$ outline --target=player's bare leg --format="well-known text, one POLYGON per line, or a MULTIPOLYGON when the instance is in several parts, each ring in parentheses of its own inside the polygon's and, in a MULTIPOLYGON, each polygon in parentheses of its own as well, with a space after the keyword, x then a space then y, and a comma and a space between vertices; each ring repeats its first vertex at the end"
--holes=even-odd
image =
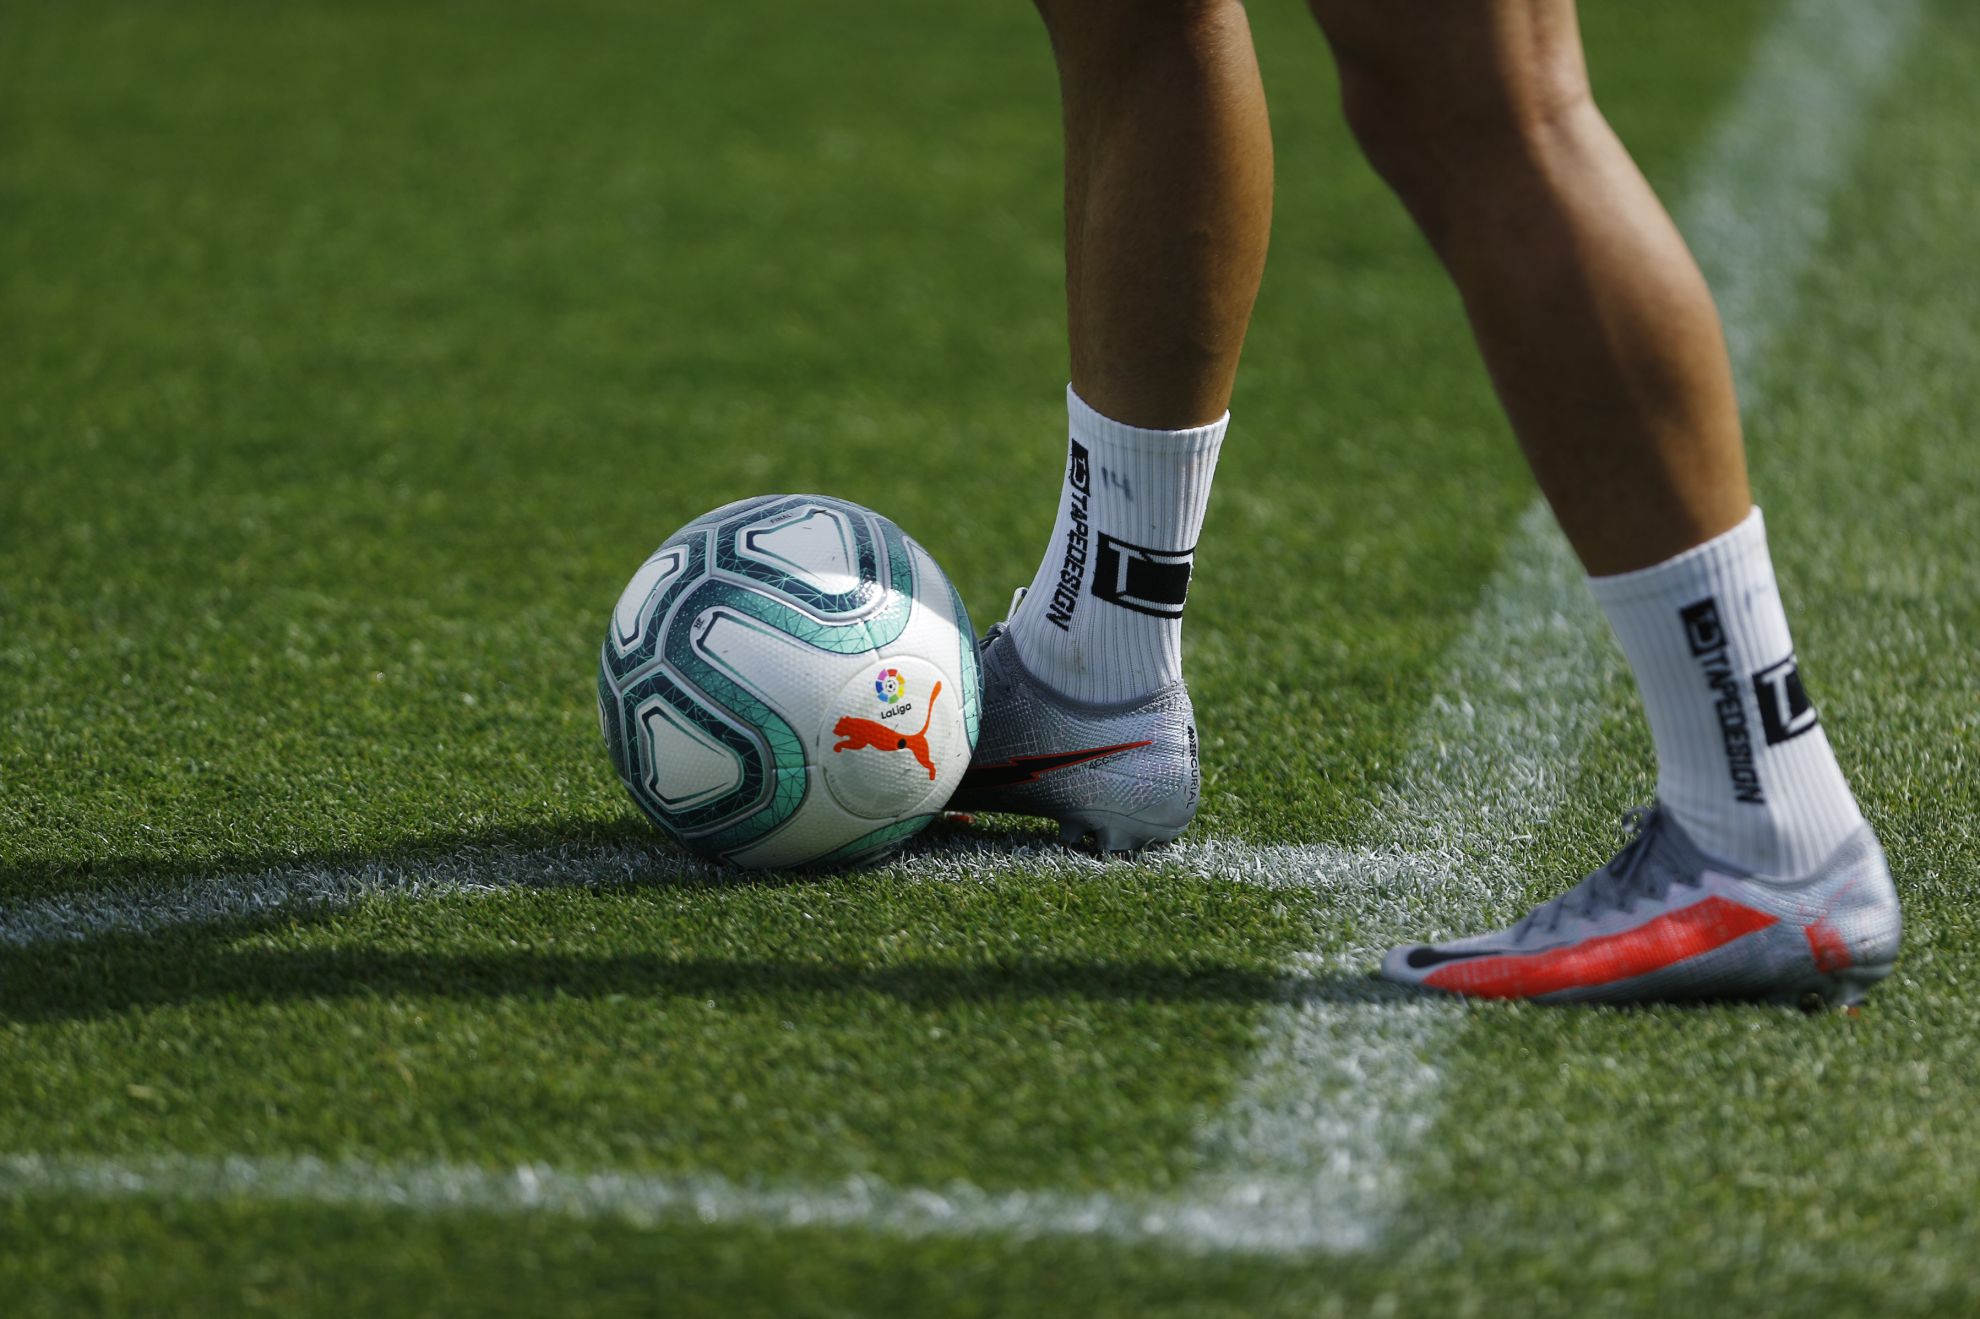
POLYGON ((1496 389, 1540 485, 1591 575, 1648 567, 1736 525, 1751 508, 1734 393, 1720 324, 1706 285, 1676 229, 1592 100, 1572 0, 1311 0, 1335 53, 1348 120, 1370 161, 1403 201, 1457 283, 1496 389))
POLYGON ((1065 147, 1066 282, 1072 387, 1097 412, 1133 427, 1170 430, 1213 424, 1227 411, 1240 354, 1265 259, 1272 204, 1272 150, 1265 102, 1245 11, 1236 0, 1129 2, 1125 0, 1039 0, 1060 74, 1065 147))
POLYGON ((1728 359, 1712 299, 1679 234, 1592 101, 1572 0, 1309 0, 1336 54, 1349 121, 1371 161, 1402 199, 1457 283, 1490 374, 1528 460, 1614 625, 1642 689, 1659 759, 1658 805, 1615 861, 1511 930, 1449 945, 1395 950, 1383 970, 1402 981, 1479 994, 1597 999, 1696 994, 1856 997, 1895 957, 1899 921, 1888 873, 1802 690, 1757 510, 1752 508, 1728 359))
POLYGON ((961 808, 1022 811, 1057 818, 1067 839, 1090 836, 1102 850, 1127 850, 1172 837, 1188 824, 1197 802, 1196 738, 1180 664, 1180 617, 1240 352, 1264 262, 1271 212, 1271 147, 1264 100, 1244 9, 1234 0, 1039 0, 1059 68, 1065 132, 1067 297, 1071 356, 1070 438, 1056 521, 1030 588, 985 643, 985 726, 975 765, 955 800, 961 808))

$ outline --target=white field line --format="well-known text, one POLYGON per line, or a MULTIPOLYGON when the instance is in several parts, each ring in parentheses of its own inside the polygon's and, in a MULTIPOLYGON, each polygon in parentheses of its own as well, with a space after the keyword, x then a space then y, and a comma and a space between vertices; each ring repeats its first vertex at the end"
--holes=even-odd
POLYGON ((540 1213, 635 1222, 765 1223, 794 1227, 851 1227, 910 1238, 998 1233, 1024 1237, 1091 1234, 1118 1239, 1165 1238, 1177 1227, 1156 1212, 1102 1193, 1083 1196, 1027 1191, 992 1193, 965 1184, 946 1188, 900 1188, 868 1179, 788 1187, 743 1184, 699 1175, 653 1176, 612 1171, 577 1173, 532 1165, 501 1171, 446 1164, 417 1165, 279 1158, 161 1156, 116 1162, 58 1155, 0 1155, 0 1193, 61 1191, 108 1198, 140 1196, 209 1201, 281 1201, 437 1212, 540 1213))
POLYGON ((1255 1249, 1357 1248, 1378 1242, 1407 1191, 1406 1152, 1416 1147, 1436 1117, 1442 1080, 1438 1059, 1463 1020, 1456 1001, 1383 992, 1358 980, 1387 947, 1432 932, 1476 931, 1509 918, 1528 878, 1524 844, 1567 796, 1581 754, 1600 721, 1602 689, 1622 673, 1569 551, 1542 505, 1523 518, 1506 560, 1459 643, 1448 696, 1432 702, 1394 789, 1375 807, 1369 845, 1357 855, 1274 858, 1323 894, 1323 923, 1355 932, 1346 947, 1316 949, 1302 958, 1294 973, 1330 992, 1294 993, 1262 1022, 1259 1054, 1235 1098, 1200 1137, 1206 1169, 1182 1195, 1218 1207, 1255 1249))
MULTIPOLYGON (((1538 504, 1527 514, 1456 652, 1449 695, 1435 700, 1362 848, 1254 847, 1212 840, 1168 849, 1156 865, 1316 894, 1330 927, 1354 930, 1350 945, 1317 949, 1288 969, 1286 1001, 1263 1023, 1259 1058, 1232 1105, 1202 1136, 1206 1172, 1179 1193, 1164 1198, 891 1186, 872 1180, 788 1186, 619 1173, 176 1156, 115 1162, 84 1156, 0 1156, 0 1192, 256 1199, 597 1217, 846 1226, 904 1236, 1094 1234, 1206 1250, 1347 1251, 1378 1243, 1407 1191, 1406 1153, 1435 1120, 1442 1081, 1438 1061, 1464 1018, 1454 1003, 1399 998, 1352 978, 1388 942, 1495 923, 1511 914, 1524 884, 1524 847, 1566 796, 1619 664, 1552 521, 1538 504)), ((1825 233, 1828 199, 1847 172, 1861 119, 1917 28, 1918 0, 1793 0, 1760 41, 1741 91, 1706 148, 1679 217, 1719 295, 1737 375, 1747 389, 1790 318, 1800 274, 1825 233)), ((492 892, 516 886, 611 882, 713 873, 639 847, 467 851, 429 864, 376 863, 342 870, 283 867, 249 878, 48 898, 0 914, 0 947, 168 929, 299 907, 345 905, 372 895, 492 892)), ((1092 871, 1099 864, 1059 851, 988 847, 920 855, 902 864, 908 878, 979 880, 1014 864, 1051 873, 1092 871)))
POLYGON ((161 885, 118 886, 38 899, 0 912, 0 947, 24 947, 55 940, 84 940, 119 934, 145 936, 182 926, 201 926, 289 911, 347 907, 369 898, 491 894, 526 887, 629 884, 640 880, 713 878, 717 870, 655 846, 563 846, 529 849, 498 846, 465 848, 428 860, 382 859, 341 867, 298 862, 247 875, 202 877, 161 885))
POLYGON ((1864 124, 1920 27, 1925 0, 1793 0, 1759 43, 1738 95, 1700 156, 1677 218, 1707 277, 1718 303, 1745 412, 1763 407, 1760 377, 1782 335, 1792 326, 1801 276, 1828 233, 1831 199, 1853 170, 1864 124))

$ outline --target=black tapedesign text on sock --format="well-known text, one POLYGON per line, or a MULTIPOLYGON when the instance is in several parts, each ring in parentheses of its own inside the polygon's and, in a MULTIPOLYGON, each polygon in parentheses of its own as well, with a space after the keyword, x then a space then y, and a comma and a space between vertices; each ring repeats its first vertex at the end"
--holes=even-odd
POLYGON ((1760 781, 1749 720, 1742 695, 1742 684, 1734 674, 1728 653, 1728 644, 1715 596, 1708 596, 1678 610, 1692 652, 1714 697, 1714 709, 1725 750, 1734 799, 1745 804, 1766 805, 1766 799, 1760 781))
POLYGON ((1047 620, 1063 631, 1069 631, 1073 614, 1079 600, 1088 558, 1089 532, 1090 468, 1087 448, 1073 438, 1070 442, 1067 474, 1069 525, 1066 535, 1065 555, 1047 613, 1047 620))

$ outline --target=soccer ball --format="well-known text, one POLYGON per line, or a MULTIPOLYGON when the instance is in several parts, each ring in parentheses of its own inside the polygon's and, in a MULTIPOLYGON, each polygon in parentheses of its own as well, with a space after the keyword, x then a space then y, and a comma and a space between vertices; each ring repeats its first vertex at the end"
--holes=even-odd
POLYGON ((981 670, 963 601, 930 555, 888 519, 857 504, 818 495, 766 495, 720 507, 679 529, 643 563, 617 601, 601 652, 598 686, 601 724, 612 763, 634 800, 659 827, 693 853, 750 868, 831 866, 877 859, 925 826, 941 810, 968 765, 979 732, 981 670))

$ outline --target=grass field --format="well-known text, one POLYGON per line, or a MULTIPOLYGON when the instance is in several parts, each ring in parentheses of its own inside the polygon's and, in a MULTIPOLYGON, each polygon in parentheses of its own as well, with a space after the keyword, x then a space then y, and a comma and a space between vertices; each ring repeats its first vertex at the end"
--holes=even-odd
POLYGON ((1735 1007, 1582 1012, 1421 1002, 1377 992, 1364 973, 1387 942, 1510 916, 1608 855, 1620 811, 1650 795, 1649 742, 1615 651, 1534 500, 1443 276, 1346 139, 1324 50, 1299 4, 1254 6, 1279 148, 1278 228, 1192 593, 1187 660, 1205 737, 1206 809, 1177 847, 1130 865, 1071 858, 1025 824, 942 829, 890 868, 826 877, 723 877, 688 865, 637 817, 600 749, 590 689, 597 642, 618 589, 653 544, 704 508, 762 490, 819 490, 881 507, 936 553, 983 624, 1029 574, 1052 516, 1064 432, 1056 86, 1038 20, 1017 0, 722 5, 22 1, 0 20, 0 1313, 1347 1314, 1377 1313, 1979 1312, 1980 869, 1980 303, 1971 222, 1980 205, 1980 10, 1961 1, 1697 0, 1584 6, 1597 93, 1698 245, 1728 311, 1760 491, 1811 691, 1895 868, 1909 923, 1899 971, 1854 1018, 1735 1007))

